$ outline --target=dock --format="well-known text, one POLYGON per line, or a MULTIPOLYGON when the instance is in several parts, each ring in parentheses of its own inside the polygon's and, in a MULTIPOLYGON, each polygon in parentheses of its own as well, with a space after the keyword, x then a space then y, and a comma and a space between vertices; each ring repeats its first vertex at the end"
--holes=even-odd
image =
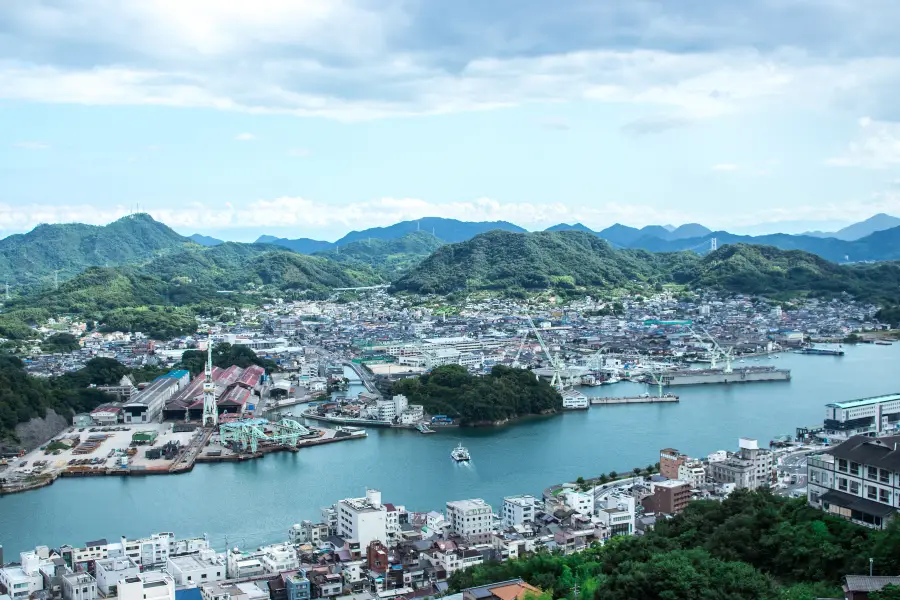
POLYGON ((591 405, 609 405, 622 404, 645 403, 658 403, 679 402, 679 396, 671 394, 666 394, 662 396, 645 396, 623 397, 594 397, 590 398, 591 405))

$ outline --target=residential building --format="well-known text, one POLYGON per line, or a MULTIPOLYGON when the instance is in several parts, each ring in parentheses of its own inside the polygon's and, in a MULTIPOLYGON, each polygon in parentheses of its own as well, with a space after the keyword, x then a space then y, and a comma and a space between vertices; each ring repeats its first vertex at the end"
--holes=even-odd
POLYGON ((511 527, 522 526, 529 523, 533 523, 538 502, 534 496, 527 495, 504 497, 504 504, 501 517, 502 521, 504 527, 511 527))
POLYGON ((687 505, 690 501, 691 497, 691 486, 686 482, 678 480, 666 480, 668 481, 654 482, 652 486, 653 493, 642 500, 642 504, 646 512, 653 513, 660 513, 672 515, 680 513, 687 505))
POLYGON ((109 544, 106 538, 87 542, 85 546, 81 548, 77 548, 67 545, 63 545, 60 549, 60 554, 70 568, 74 570, 80 566, 87 567, 88 563, 92 563, 97 560, 101 560, 109 557, 109 544))
POLYGON ((261 555, 260 559, 263 567, 266 573, 273 575, 286 571, 294 570, 299 568, 300 564, 296 549, 291 544, 277 544, 260 548, 261 555))
POLYGON ((692 461, 679 465, 678 470, 678 476, 676 479, 687 482, 694 488, 700 487, 706 483, 706 470, 703 464, 698 461, 692 461))
POLYGON ((532 595, 536 597, 542 595, 542 590, 527 583, 521 579, 513 580, 491 584, 463 590, 462 595, 462 600, 522 600, 528 595, 532 595))
POLYGON ((261 553, 257 552, 252 553, 248 552, 241 552, 239 549, 235 548, 227 552, 227 578, 232 579, 238 579, 248 577, 253 577, 262 575, 266 572, 261 559, 261 553))
POLYGON ((679 467, 687 462, 687 457, 675 449, 667 448, 660 451, 660 457, 659 461, 660 467, 660 474, 669 479, 679 479, 679 467))
POLYGON ((900 436, 888 436, 875 438, 859 435, 850 438, 839 445, 827 449, 824 453, 809 457, 807 463, 807 487, 809 504, 862 525, 880 529, 884 528, 900 506, 900 436))
POLYGON ((134 576, 140 574, 140 568, 134 560, 129 557, 124 556, 117 558, 110 558, 99 560, 95 562, 95 572, 97 587, 100 594, 105 597, 118 595, 116 586, 119 580, 128 577, 134 576))
POLYGON ((329 526, 325 523, 314 523, 305 519, 302 523, 293 525, 289 531, 289 541, 294 544, 310 544, 317 548, 330 535, 329 526))
POLYGON ((635 532, 636 501, 633 495, 622 493, 620 494, 611 494, 606 498, 605 507, 598 508, 597 515, 599 521, 604 527, 607 538, 622 535, 631 535, 635 532))
POLYGON ((711 462, 709 466, 711 479, 717 483, 733 483, 736 489, 755 489, 772 484, 775 477, 775 461, 774 454, 769 450, 759 448, 757 440, 746 438, 739 438, 739 452, 721 461, 711 462))
POLYGON ((558 495, 558 497, 566 508, 584 516, 590 517, 594 512, 594 496, 592 492, 581 492, 573 490, 566 490, 558 495))
POLYGON ((168 573, 156 572, 146 572, 138 575, 125 577, 117 583, 118 600, 175 600, 175 587, 174 580, 168 573))
POLYGON ((360 547, 367 547, 372 541, 377 540, 388 543, 386 509, 381 500, 381 493, 377 490, 366 490, 365 498, 346 499, 342 500, 335 506, 337 514, 337 535, 348 540, 353 540, 359 543, 360 547))
POLYGON ((860 435, 861 434, 877 436, 889 431, 896 430, 900 421, 900 394, 886 395, 843 402, 839 402, 826 404, 826 413, 824 423, 824 433, 831 437, 860 435))
POLYGON ((900 576, 877 576, 855 575, 846 575, 842 587, 845 600, 868 600, 870 592, 881 591, 886 585, 900 586, 900 576))
POLYGON ((223 583, 211 583, 203 584, 200 589, 202 600, 268 600, 269 596, 268 593, 252 583, 231 583, 227 584, 223 583))
POLYGON ((447 518, 449 522, 451 533, 461 537, 473 543, 486 543, 490 541, 493 533, 493 508, 482 499, 471 499, 447 502, 447 518))
POLYGON ((40 559, 36 552, 21 552, 20 557, 20 566, 10 566, 0 569, 0 585, 13 600, 20 600, 28 597, 33 593, 43 589, 43 578, 40 572, 40 559))
POLYGON ((204 549, 200 553, 169 557, 167 561, 166 570, 173 578, 177 587, 195 587, 205 583, 224 580, 226 576, 226 566, 218 559, 213 549, 204 549))
POLYGON ((95 600, 97 597, 97 583, 93 576, 85 572, 70 572, 61 576, 62 594, 64 600, 95 600))
POLYGON ((283 574, 283 578, 285 582, 287 596, 287 600, 310 600, 311 596, 311 586, 305 570, 301 569, 283 574))

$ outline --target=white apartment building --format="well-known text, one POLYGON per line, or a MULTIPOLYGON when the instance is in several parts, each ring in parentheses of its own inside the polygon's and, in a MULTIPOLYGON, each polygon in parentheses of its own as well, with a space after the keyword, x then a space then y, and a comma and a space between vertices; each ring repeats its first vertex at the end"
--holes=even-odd
POLYGON ((175 600, 175 587, 174 580, 168 573, 156 572, 147 572, 123 578, 117 584, 118 600, 175 600))
POLYGON ((598 509, 597 514, 600 522, 604 527, 608 536, 613 537, 619 535, 632 535, 635 529, 636 509, 636 500, 632 495, 623 493, 612 493, 607 498, 604 507, 598 509))
POLYGON ((420 561, 428 564, 437 569, 442 569, 446 572, 448 577, 457 571, 483 564, 484 560, 483 555, 476 550, 455 548, 451 550, 447 550, 440 548, 436 548, 420 554, 420 561))
POLYGON ((419 405, 411 404, 400 416, 400 423, 409 425, 417 423, 424 419, 424 409, 423 405, 419 405))
POLYGON ((62 594, 64 600, 95 600, 97 597, 97 583, 93 576, 85 572, 81 572, 75 573, 65 573, 61 578, 62 594))
POLYGON ((365 498, 347 499, 342 500, 335 506, 338 518, 337 523, 338 528, 337 535, 347 540, 353 540, 359 542, 361 548, 367 548, 372 541, 377 540, 385 544, 388 542, 386 509, 381 500, 381 493, 377 490, 366 490, 365 498))
POLYGON ((884 528, 900 509, 900 436, 888 436, 877 438, 865 436, 853 436, 841 444, 830 448, 821 454, 809 457, 807 463, 808 504, 862 525, 878 529, 884 528))
POLYGON ((162 532, 154 534, 147 538, 129 540, 124 537, 120 540, 124 551, 124 555, 132 559, 137 564, 145 569, 150 568, 164 568, 170 555, 179 555, 197 553, 205 549, 209 549, 209 541, 204 537, 176 540, 173 532, 162 532))
POLYGON ((862 434, 869 434, 877 436, 897 428, 897 424, 900 419, 900 393, 843 402, 839 402, 826 404, 826 413, 824 423, 825 433, 832 437, 846 437, 862 434))
POLYGON ((581 515, 588 517, 592 516, 594 512, 594 496, 592 492, 581 492, 573 490, 566 490, 558 495, 558 497, 566 508, 574 511, 581 515))
POLYGON ((763 486, 768 486, 773 482, 775 463, 774 453, 769 450, 759 448, 757 440, 748 438, 739 438, 739 452, 723 460, 710 463, 710 478, 717 483, 727 484, 731 483, 735 485, 736 489, 756 489, 763 486))
POLYGON ((278 544, 259 548, 262 555, 260 559, 265 572, 269 574, 276 575, 285 571, 294 570, 299 568, 300 564, 296 549, 291 544, 278 544))
POLYGON ((528 495, 515 496, 505 497, 501 518, 504 527, 508 528, 533 523, 538 502, 534 496, 528 495))
POLYGON ((166 570, 173 578, 177 587, 196 587, 204 583, 224 580, 226 576, 226 567, 217 557, 214 550, 206 549, 197 554, 190 554, 179 556, 170 556, 167 561, 166 570))
POLYGON ((40 559, 36 552, 20 552, 21 566, 11 566, 0 569, 0 584, 7 590, 7 594, 14 600, 21 600, 27 598, 33 593, 43 589, 43 579, 40 572, 40 559))
POLYGON ((451 532, 471 542, 478 543, 486 543, 490 541, 493 533, 493 508, 482 499, 471 499, 447 502, 447 518, 449 522, 451 532))
POLYGON ((310 544, 316 547, 320 546, 322 541, 328 537, 329 533, 329 526, 325 523, 313 523, 305 519, 302 523, 293 525, 289 531, 289 539, 292 544, 310 544))
POLYGON ((265 574, 265 569, 263 566, 260 553, 241 552, 237 547, 227 552, 227 578, 232 579, 236 579, 259 576, 265 574))
POLYGON ((128 557, 121 557, 117 558, 109 558, 95 562, 95 572, 98 592, 105 597, 117 595, 116 588, 117 582, 122 579, 140 574, 140 568, 134 560, 128 557))
POLYGON ((706 471, 703 464, 698 461, 694 461, 679 465, 678 470, 678 475, 677 479, 688 483, 695 488, 704 485, 706 482, 706 471))

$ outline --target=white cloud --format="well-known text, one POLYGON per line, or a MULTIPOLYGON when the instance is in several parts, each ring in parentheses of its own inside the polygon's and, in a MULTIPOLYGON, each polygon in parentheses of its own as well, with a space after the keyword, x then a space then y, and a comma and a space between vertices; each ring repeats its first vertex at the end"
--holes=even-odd
POLYGON ((236 135, 234 139, 238 141, 252 141, 256 139, 256 137, 254 134, 245 132, 240 134, 236 135))
POLYGON ((855 141, 851 142, 843 155, 828 159, 826 163, 833 166, 848 167, 879 168, 886 168, 900 165, 900 124, 877 121, 864 117, 858 121, 863 132, 862 137, 855 141))
POLYGON ((731 163, 720 163, 712 166, 712 170, 716 171, 725 172, 730 172, 738 170, 738 165, 731 163))
POLYGON ((36 141, 21 141, 12 145, 16 148, 28 150, 38 150, 49 149, 49 145, 45 143, 36 141))
MULTIPOLYGON (((627 203, 610 202, 594 205, 543 204, 508 202, 485 198, 466 201, 437 203, 417 198, 380 198, 338 206, 305 198, 287 196, 256 200, 240 206, 196 203, 175 207, 159 207, 146 210, 155 218, 179 230, 189 233, 195 231, 255 230, 258 234, 278 230, 290 236, 335 239, 348 231, 388 225, 401 221, 433 216, 472 221, 489 221, 506 220, 529 229, 538 230, 562 222, 581 222, 597 231, 616 222, 636 226, 664 223, 701 222, 713 228, 733 228, 786 221, 853 221, 865 219, 876 213, 900 214, 900 191, 887 191, 865 198, 839 203, 799 205, 775 209, 758 209, 751 207, 742 213, 712 217, 706 210, 694 215, 679 208, 663 208, 627 203), (272 214, 279 215, 273 223, 272 214)), ((104 224, 130 213, 133 209, 122 205, 106 209, 83 205, 28 205, 0 204, 0 229, 6 232, 25 231, 45 222, 82 222, 104 224)))

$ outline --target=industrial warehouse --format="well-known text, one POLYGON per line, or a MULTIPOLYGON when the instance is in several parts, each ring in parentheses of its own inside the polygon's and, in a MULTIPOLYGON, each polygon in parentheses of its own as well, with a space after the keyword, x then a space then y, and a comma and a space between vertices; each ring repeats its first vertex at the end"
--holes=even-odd
MULTIPOLYGON (((259 395, 266 373, 262 367, 253 365, 246 368, 235 366, 224 369, 217 367, 212 367, 212 381, 215 386, 215 395, 218 414, 241 414, 245 412, 253 412, 255 405, 253 398, 259 395)), ((163 414, 165 420, 199 421, 203 416, 205 376, 198 376, 165 403, 163 414)))

